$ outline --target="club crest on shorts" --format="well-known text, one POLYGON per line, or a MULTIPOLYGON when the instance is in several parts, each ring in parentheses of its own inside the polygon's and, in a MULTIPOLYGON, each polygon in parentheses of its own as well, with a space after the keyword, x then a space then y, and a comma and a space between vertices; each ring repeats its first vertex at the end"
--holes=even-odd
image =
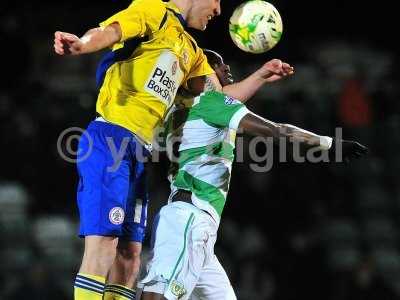
POLYGON ((109 219, 111 223, 115 225, 119 225, 123 223, 125 215, 125 214, 124 210, 120 207, 115 207, 111 209, 109 213, 109 219))
POLYGON ((183 285, 183 284, 175 280, 174 279, 171 283, 170 287, 172 294, 179 298, 186 294, 186 290, 183 285))

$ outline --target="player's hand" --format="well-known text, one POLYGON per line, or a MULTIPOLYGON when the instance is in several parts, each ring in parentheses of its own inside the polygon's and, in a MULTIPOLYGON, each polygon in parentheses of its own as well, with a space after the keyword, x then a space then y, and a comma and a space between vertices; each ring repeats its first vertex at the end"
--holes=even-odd
POLYGON ((348 163, 353 160, 359 158, 368 153, 368 148, 361 144, 357 142, 348 140, 341 140, 333 139, 331 147, 329 151, 329 155, 331 159, 337 162, 342 162, 337 160, 341 158, 343 162, 348 163))
POLYGON ((73 34, 57 31, 56 33, 55 31, 54 46, 55 52, 60 55, 77 55, 81 54, 83 43, 80 38, 73 34))
POLYGON ((273 82, 294 74, 294 69, 290 64, 280 61, 282 60, 276 59, 272 59, 263 65, 258 71, 259 75, 268 82, 273 82))

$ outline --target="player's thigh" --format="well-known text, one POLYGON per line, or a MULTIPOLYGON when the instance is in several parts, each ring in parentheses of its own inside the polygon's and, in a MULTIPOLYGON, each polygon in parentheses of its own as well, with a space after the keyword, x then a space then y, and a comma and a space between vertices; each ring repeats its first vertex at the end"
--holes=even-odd
POLYGON ((236 298, 233 288, 227 275, 224 269, 217 258, 214 254, 213 258, 206 263, 200 276, 196 286, 191 296, 191 300, 201 299, 212 300, 235 300, 236 298))
POLYGON ((89 236, 85 236, 84 249, 84 259, 82 260, 92 263, 91 261, 104 260, 104 259, 112 261, 114 259, 118 242, 118 238, 114 237, 106 236, 96 236, 93 235, 89 236))
POLYGON ((119 238, 107 236, 85 236, 85 244, 84 253, 80 269, 80 273, 97 274, 104 276, 107 274, 113 262, 116 255, 116 249, 119 238))
POLYGON ((149 261, 147 267, 147 273, 144 279, 141 280, 140 284, 143 288, 144 292, 162 294, 168 299, 187 299, 197 282, 198 277, 200 276, 205 259, 205 244, 207 241, 207 233, 203 230, 201 218, 198 217, 199 210, 190 204, 176 202, 163 207, 156 217, 153 225, 152 240, 152 256, 149 261))

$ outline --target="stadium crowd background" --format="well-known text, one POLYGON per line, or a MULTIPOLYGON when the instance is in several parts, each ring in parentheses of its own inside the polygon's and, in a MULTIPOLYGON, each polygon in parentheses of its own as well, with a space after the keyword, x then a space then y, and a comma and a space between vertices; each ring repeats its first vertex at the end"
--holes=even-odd
MULTIPOLYGON (((231 67, 236 78, 242 78, 266 60, 277 57, 290 62, 297 70, 292 78, 262 89, 248 105, 254 111, 274 121, 290 123, 322 134, 333 135, 337 126, 343 128, 343 137, 356 139, 370 148, 369 156, 350 165, 298 163, 279 163, 275 156, 272 171, 258 174, 250 169, 249 153, 244 149, 245 163, 236 163, 216 250, 229 274, 239 299, 289 300, 294 299, 318 299, 337 300, 400 299, 400 160, 398 150, 400 145, 399 60, 392 42, 387 39, 390 16, 382 22, 380 9, 368 6, 358 11, 358 4, 349 4, 344 1, 295 3, 291 1, 272 1, 281 12, 284 23, 284 36, 276 48, 268 53, 256 56, 243 53, 230 42, 227 26, 229 17, 238 2, 223 0, 223 15, 211 23, 206 33, 194 33, 200 45, 220 52, 231 67)), ((82 242, 76 237, 78 218, 75 202, 76 175, 75 166, 61 159, 56 146, 57 138, 64 129, 71 127, 84 127, 93 118, 96 98, 95 69, 101 54, 72 58, 59 58, 53 52, 53 31, 64 30, 80 34, 114 12, 128 5, 129 1, 107 1, 85 4, 74 0, 67 2, 13 2, 0 11, 2 78, 0 82, 0 153, 0 299, 71 299, 73 278, 79 264, 82 242)), ((168 164, 165 159, 150 166, 151 216, 166 201, 169 191, 166 173, 168 164)))

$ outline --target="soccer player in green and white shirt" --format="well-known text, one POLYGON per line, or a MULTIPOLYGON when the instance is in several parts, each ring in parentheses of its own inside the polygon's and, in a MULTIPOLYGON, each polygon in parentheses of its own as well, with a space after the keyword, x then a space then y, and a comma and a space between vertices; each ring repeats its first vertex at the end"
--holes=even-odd
MULTIPOLYGON (((167 299, 203 299, 212 300, 237 299, 225 271, 214 254, 214 245, 216 241, 218 227, 228 192, 234 153, 236 131, 240 128, 246 133, 258 136, 296 140, 309 147, 318 147, 323 150, 333 151, 332 138, 325 136, 320 136, 291 125, 274 123, 252 113, 239 101, 216 91, 207 91, 195 98, 189 110, 176 110, 170 114, 167 123, 167 144, 171 145, 177 141, 176 136, 180 134, 178 169, 172 178, 172 191, 168 205, 163 206, 153 223, 152 242, 152 256, 147 266, 147 276, 139 282, 143 289, 143 300, 167 299), (180 126, 179 119, 185 119, 184 125, 180 126)), ((204 51, 210 64, 214 69, 222 85, 231 83, 232 77, 227 66, 223 62, 222 57, 213 51, 204 51)), ((349 159, 360 156, 368 150, 357 142, 341 140, 343 159, 349 159)))

